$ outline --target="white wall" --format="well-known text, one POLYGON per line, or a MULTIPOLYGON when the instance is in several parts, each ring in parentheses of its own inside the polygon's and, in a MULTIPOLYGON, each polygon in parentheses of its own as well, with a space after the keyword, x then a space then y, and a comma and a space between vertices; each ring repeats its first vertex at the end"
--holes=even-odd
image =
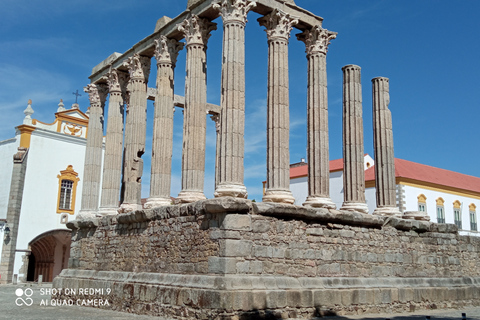
MULTIPOLYGON (((343 171, 330 172, 330 196, 332 200, 335 204, 337 208, 341 207, 343 203, 343 171)), ((300 178, 290 179, 290 189, 295 199, 295 205, 302 205, 305 201, 308 195, 308 182, 307 177, 298 177, 300 178)))
MULTIPOLYGON (((474 203, 477 208, 477 227, 478 225, 478 216, 480 209, 480 199, 476 199, 466 196, 462 196, 449 193, 425 189, 420 187, 404 186, 405 199, 406 205, 406 211, 418 211, 418 201, 417 197, 421 194, 423 194, 427 197, 426 204, 426 208, 427 212, 430 217, 432 222, 437 222, 436 205, 436 200, 441 196, 445 201, 444 206, 445 222, 453 224, 454 223, 453 202, 457 200, 462 204, 461 210, 462 220, 462 229, 470 232, 470 227, 469 204, 474 203)), ((465 234, 469 232, 461 232, 465 234)))
MULTIPOLYGON (((19 139, 14 138, 6 140, 0 142, 0 219, 6 219, 11 180, 13 167, 13 156, 16 152, 17 148, 19 144, 19 139)), ((4 240, 4 233, 2 230, 0 233, 0 252, 2 252, 4 240)), ((0 263, 1 261, 1 254, 0 256, 0 263)))
POLYGON ((0 219, 4 219, 6 218, 8 202, 13 166, 13 156, 16 152, 19 143, 16 138, 13 138, 0 142, 0 219))
MULTIPOLYGON (((27 166, 17 242, 17 250, 27 250, 29 242, 42 233, 56 229, 67 229, 65 224, 60 223, 60 214, 56 212, 59 188, 57 175, 70 164, 77 173, 80 180, 76 190, 75 215, 79 212, 81 205, 82 184, 86 139, 73 137, 63 134, 36 129, 32 134, 27 166)), ((19 274, 19 278, 24 275, 18 272, 22 266, 22 260, 23 252, 18 252, 15 258, 14 273, 19 274)), ((74 220, 74 215, 69 216, 69 221, 74 220)))

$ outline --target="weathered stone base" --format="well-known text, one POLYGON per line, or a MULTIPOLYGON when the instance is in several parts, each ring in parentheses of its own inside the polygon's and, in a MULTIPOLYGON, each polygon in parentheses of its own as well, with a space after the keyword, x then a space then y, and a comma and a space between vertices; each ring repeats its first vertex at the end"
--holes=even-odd
POLYGON ((118 211, 118 213, 126 213, 142 209, 142 205, 140 204, 122 203, 118 211))
POLYGON ((54 280, 54 287, 66 292, 73 288, 90 288, 103 289, 103 294, 85 296, 79 295, 58 295, 54 298, 97 299, 108 299, 111 309, 142 314, 167 316, 173 319, 237 319, 242 316, 247 317, 260 311, 279 318, 283 315, 290 317, 308 319, 319 315, 318 311, 328 309, 339 315, 361 314, 368 312, 398 312, 419 309, 429 309, 480 305, 480 278, 329 278, 311 278, 307 277, 230 275, 222 276, 93 271, 81 270, 65 270, 54 280), (112 290, 108 295, 106 289, 112 290))
POLYGON ((77 219, 80 220, 91 219, 95 218, 98 214, 98 212, 97 211, 85 210, 80 210, 77 216, 77 219))
POLYGON ((403 214, 402 218, 406 219, 410 219, 422 221, 430 221, 430 218, 426 212, 416 211, 407 211, 403 214))
POLYGON ((200 201, 190 204, 166 206, 116 215, 69 222, 67 226, 72 229, 72 244, 68 270, 63 271, 54 281, 54 287, 67 289, 90 288, 105 289, 103 295, 82 297, 80 293, 64 292, 62 298, 108 299, 110 308, 130 312, 165 316, 173 319, 246 319, 264 317, 309 319, 319 314, 320 310, 331 309, 338 314, 357 314, 367 312, 396 312, 416 309, 458 307, 480 304, 480 238, 459 235, 455 225, 412 220, 321 208, 309 208, 277 203, 253 203, 248 200, 227 197, 200 201))
POLYGON ((364 213, 367 214, 368 212, 368 206, 365 204, 367 203, 359 202, 344 202, 341 207, 340 210, 356 212, 364 213))
POLYGON ((281 190, 267 189, 264 196, 262 200, 264 202, 283 203, 288 204, 292 204, 296 201, 292 194, 289 190, 281 190))
POLYGON ((309 196, 303 204, 303 206, 317 208, 336 209, 336 206, 331 199, 327 197, 309 196))
POLYGON ((148 198, 144 206, 146 208, 144 209, 149 209, 157 207, 165 206, 170 205, 172 204, 172 200, 169 198, 148 198))
POLYGON ((179 194, 175 201, 176 204, 191 203, 198 201, 205 200, 206 198, 202 191, 186 191, 182 190, 179 194))
POLYGON ((214 193, 215 198, 216 197, 230 197, 241 198, 246 199, 248 196, 247 190, 245 186, 244 185, 236 184, 230 184, 224 183, 226 184, 219 184, 216 189, 214 193))
POLYGON ((377 207, 374 211, 373 213, 374 215, 389 216, 401 217, 402 215, 402 214, 398 208, 394 206, 385 206, 383 207, 377 207))
POLYGON ((97 215, 98 216, 115 215, 119 213, 119 208, 117 207, 100 207, 98 212, 97 215))

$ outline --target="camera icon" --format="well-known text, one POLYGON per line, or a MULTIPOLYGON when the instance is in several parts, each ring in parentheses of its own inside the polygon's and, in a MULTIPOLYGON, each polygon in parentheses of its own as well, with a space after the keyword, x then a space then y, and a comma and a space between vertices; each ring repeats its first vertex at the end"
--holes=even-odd
POLYGON ((31 297, 33 294, 33 290, 29 288, 28 288, 24 290, 20 288, 19 288, 17 289, 16 289, 15 293, 18 298, 16 298, 15 302, 17 306, 24 306, 22 305, 30 306, 33 304, 33 300, 31 297), (24 299, 23 297, 25 296, 26 298, 24 299))

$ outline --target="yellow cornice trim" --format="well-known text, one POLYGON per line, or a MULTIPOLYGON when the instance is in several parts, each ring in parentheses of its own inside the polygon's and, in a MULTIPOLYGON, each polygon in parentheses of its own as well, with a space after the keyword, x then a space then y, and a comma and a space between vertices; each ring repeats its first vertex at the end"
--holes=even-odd
POLYGON ((68 115, 56 113, 57 120, 64 122, 71 122, 84 125, 84 126, 88 126, 88 119, 83 119, 75 117, 68 115))
POLYGON ((30 148, 31 136, 32 133, 36 128, 32 126, 26 125, 21 125, 16 127, 16 129, 20 131, 20 147, 26 148, 30 148))
POLYGON ((81 115, 88 119, 89 118, 88 115, 84 113, 84 112, 79 109, 69 109, 67 110, 66 110, 58 112, 55 113, 56 117, 57 115, 61 115, 69 113, 73 111, 80 113, 81 115))
POLYGON ((78 178, 78 173, 75 172, 72 165, 68 165, 66 169, 59 172, 62 174, 56 176, 59 180, 59 184, 57 202, 57 213, 68 213, 72 216, 75 212, 75 208, 76 192, 78 181, 80 181, 80 178, 78 178), (68 180, 73 181, 71 200, 71 205, 69 210, 67 209, 60 209, 60 205, 61 185, 63 180, 68 180))
POLYGON ((417 180, 405 178, 397 177, 396 180, 396 184, 398 184, 415 187, 422 188, 428 190, 437 191, 451 194, 455 195, 468 197, 480 200, 480 193, 478 192, 472 191, 451 187, 444 186, 417 180))
POLYGON ((459 200, 455 200, 453 203, 454 208, 460 209, 461 208, 461 204, 459 200))
POLYGON ((57 123, 58 120, 56 119, 54 122, 50 123, 43 122, 36 119, 33 119, 32 122, 33 125, 36 125, 38 123, 49 126, 53 126, 56 122, 57 123))
POLYGON ((472 211, 476 211, 476 205, 473 203, 472 202, 469 206, 469 210, 472 211))

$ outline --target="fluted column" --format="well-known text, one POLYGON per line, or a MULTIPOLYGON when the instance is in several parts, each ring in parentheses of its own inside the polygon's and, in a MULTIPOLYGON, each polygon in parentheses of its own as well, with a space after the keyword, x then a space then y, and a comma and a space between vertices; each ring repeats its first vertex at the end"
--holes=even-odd
POLYGON ((384 77, 372 78, 372 93, 374 141, 375 167, 376 199, 376 203, 377 207, 374 212, 374 214, 389 216, 395 215, 400 216, 401 212, 396 206, 396 193, 395 170, 393 141, 392 118, 388 106, 390 102, 389 89, 389 79, 384 77))
POLYGON ((174 70, 179 50, 183 49, 183 44, 174 39, 170 39, 162 35, 159 39, 155 40, 155 57, 157 61, 157 75, 156 84, 157 88, 155 101, 154 122, 152 144, 150 195, 145 205, 146 208, 150 208, 167 205, 171 204, 170 194, 173 140, 174 99, 174 70))
POLYGON ((308 62, 308 98, 307 117, 308 127, 307 131, 308 137, 308 196, 304 205, 307 206, 329 208, 335 209, 335 205, 330 198, 329 191, 329 181, 330 177, 329 160, 328 108, 327 82, 326 61, 326 54, 330 41, 336 37, 337 33, 323 29, 319 26, 316 26, 296 36, 297 38, 305 43, 308 62))
POLYGON ((215 188, 217 188, 219 181, 219 176, 220 172, 219 168, 220 158, 220 145, 221 141, 220 136, 220 114, 215 113, 217 114, 213 114, 210 116, 211 120, 215 122, 216 134, 216 146, 215 167, 215 188))
POLYGON ((145 151, 146 129, 147 93, 147 83, 150 70, 150 57, 141 56, 136 54, 123 63, 128 67, 130 78, 127 88, 129 92, 129 102, 127 105, 127 110, 125 132, 125 145, 124 168, 123 180, 124 184, 124 195, 123 202, 119 211, 122 212, 128 212, 142 208, 141 201, 141 179, 143 171, 143 161, 142 156, 145 151))
POLYGON ((100 210, 102 214, 116 214, 119 207, 119 200, 122 172, 124 113, 124 94, 121 92, 125 90, 127 78, 126 73, 116 70, 111 70, 107 79, 110 93, 108 109, 107 128, 105 143, 105 151, 103 168, 102 191, 100 210))
POLYGON ((290 175, 289 142, 289 94, 288 51, 288 41, 293 25, 297 24, 298 20, 283 12, 276 9, 271 13, 258 19, 260 25, 265 26, 269 45, 268 60, 268 87, 267 110, 267 186, 263 200, 265 202, 277 202, 293 204, 295 199, 289 189, 290 175))
POLYGON ((107 94, 106 86, 101 85, 90 84, 84 89, 89 95, 90 105, 87 141, 85 153, 85 159, 82 192, 81 210, 79 214, 79 218, 90 217, 95 215, 99 207, 100 183, 101 179, 103 132, 103 127, 104 123, 103 112, 107 94))
POLYGON ((206 124, 206 47, 211 31, 216 29, 216 24, 202 18, 193 15, 180 24, 178 29, 185 34, 187 53, 186 70, 185 93, 184 124, 183 135, 182 170, 182 189, 178 196, 177 201, 181 203, 186 203, 206 199, 203 190, 204 186, 205 164, 206 124))
POLYGON ((244 184, 244 139, 245 117, 245 28, 248 11, 255 6, 255 2, 243 0, 224 0, 213 6, 219 10, 223 20, 224 31, 223 40, 222 76, 221 99, 220 143, 218 170, 218 179, 214 196, 221 197, 229 196, 243 198, 247 198, 247 190, 244 184))
POLYGON ((344 169, 343 173, 344 181, 344 201, 341 210, 347 210, 368 213, 368 208, 365 201, 365 185, 364 162, 364 148, 363 125, 361 82, 361 67, 354 65, 347 65, 342 68, 343 74, 343 155, 344 169))

